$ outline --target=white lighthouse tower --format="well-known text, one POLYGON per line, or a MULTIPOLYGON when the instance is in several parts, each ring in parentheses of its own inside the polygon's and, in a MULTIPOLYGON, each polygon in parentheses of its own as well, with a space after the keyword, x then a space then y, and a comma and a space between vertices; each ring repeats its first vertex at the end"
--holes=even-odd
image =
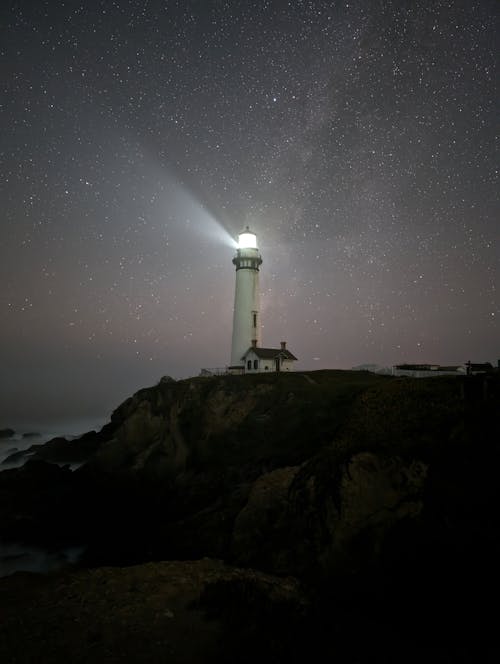
POLYGON ((244 368, 243 357, 250 347, 260 346, 261 341, 259 275, 259 267, 262 261, 257 245, 257 237, 247 226, 243 232, 239 234, 237 252, 232 262, 236 267, 236 278, 231 355, 231 369, 244 368))
POLYGON ((243 232, 239 234, 237 252, 232 261, 236 268, 236 278, 231 356, 231 365, 227 369, 228 373, 239 374, 291 371, 297 358, 286 348, 286 341, 281 341, 280 348, 265 348, 261 346, 260 302, 259 283, 259 267, 263 263, 258 249, 256 236, 247 226, 243 232))

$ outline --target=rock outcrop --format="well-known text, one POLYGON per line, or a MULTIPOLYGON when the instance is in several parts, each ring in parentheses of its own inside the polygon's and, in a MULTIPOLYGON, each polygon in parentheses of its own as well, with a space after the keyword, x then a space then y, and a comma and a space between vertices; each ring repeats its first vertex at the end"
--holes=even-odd
POLYGON ((280 469, 261 476, 253 485, 246 505, 235 520, 232 544, 235 560, 239 563, 283 573, 341 573, 374 561, 380 553, 387 535, 400 520, 415 519, 421 514, 427 466, 418 461, 405 462, 397 457, 385 458, 370 452, 356 454, 337 468, 330 466, 331 473, 324 473, 324 463, 319 471, 317 458, 299 467, 280 469))

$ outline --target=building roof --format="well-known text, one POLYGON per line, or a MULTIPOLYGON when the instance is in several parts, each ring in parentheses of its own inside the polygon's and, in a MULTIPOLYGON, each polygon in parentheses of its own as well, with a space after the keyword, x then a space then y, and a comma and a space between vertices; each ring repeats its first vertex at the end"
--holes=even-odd
POLYGON ((444 373, 455 373, 459 374, 464 372, 471 373, 487 373, 495 371, 490 362, 482 363, 472 363, 470 361, 462 365, 455 366, 448 366, 429 364, 401 364, 393 366, 393 370, 398 371, 444 373))
POLYGON ((457 371, 461 368, 458 366, 447 366, 427 364, 402 364, 400 365, 394 365, 394 369, 398 370, 415 371, 437 371, 435 372, 444 371, 457 371))
POLYGON ((241 359, 245 359, 249 352, 253 351, 254 354, 261 359, 274 359, 279 356, 283 359, 296 360, 298 359, 288 350, 286 349, 277 348, 279 349, 255 347, 251 346, 246 352, 241 359))
POLYGON ((474 363, 468 362, 464 365, 472 371, 479 372, 487 372, 492 371, 493 367, 490 362, 482 363, 474 363))

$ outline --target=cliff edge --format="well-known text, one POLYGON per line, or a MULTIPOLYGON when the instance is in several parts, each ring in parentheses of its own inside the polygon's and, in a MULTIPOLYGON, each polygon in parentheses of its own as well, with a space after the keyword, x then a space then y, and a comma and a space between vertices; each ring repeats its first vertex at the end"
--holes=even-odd
MULTIPOLYGON (((494 572, 500 547, 496 516, 500 500, 498 484, 500 376, 426 379, 391 378, 362 372, 322 371, 274 375, 203 377, 180 381, 166 379, 137 393, 118 407, 102 431, 85 439, 87 462, 74 472, 34 459, 20 469, 0 473, 0 533, 4 539, 48 544, 78 542, 86 548, 80 567, 141 565, 162 560, 219 559, 229 568, 300 582, 300 616, 292 611, 304 632, 293 635, 293 647, 277 647, 275 661, 292 661, 292 651, 304 655, 306 641, 312 637, 320 650, 327 646, 331 630, 339 637, 334 649, 341 661, 362 661, 370 653, 372 661, 419 661, 420 655, 439 662, 439 653, 475 652, 487 643, 491 621, 483 607, 485 596, 495 594, 494 572), (351 643, 360 629, 369 635, 368 642, 351 643), (457 646, 456 631, 465 642, 457 646), (437 638, 440 650, 431 645, 437 638)), ((230 583, 222 595, 216 593, 218 610, 226 610, 234 599, 236 615, 242 618, 242 600, 230 583)), ((251 614, 257 641, 267 632, 255 614, 251 614)), ((236 586, 253 596, 242 575, 236 586)))

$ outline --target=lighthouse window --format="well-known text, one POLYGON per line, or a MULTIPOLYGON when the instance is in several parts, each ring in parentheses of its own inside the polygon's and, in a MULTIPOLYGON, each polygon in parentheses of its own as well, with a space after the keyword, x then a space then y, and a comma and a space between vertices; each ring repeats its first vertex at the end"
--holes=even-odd
POLYGON ((257 314, 255 313, 253 313, 253 326, 256 327, 257 325, 257 314))
POLYGON ((254 369, 257 370, 258 368, 258 360, 256 359, 253 364, 254 364, 254 369))
POLYGON ((247 369, 250 370, 251 370, 252 366, 252 364, 251 360, 248 360, 247 363, 247 369))

